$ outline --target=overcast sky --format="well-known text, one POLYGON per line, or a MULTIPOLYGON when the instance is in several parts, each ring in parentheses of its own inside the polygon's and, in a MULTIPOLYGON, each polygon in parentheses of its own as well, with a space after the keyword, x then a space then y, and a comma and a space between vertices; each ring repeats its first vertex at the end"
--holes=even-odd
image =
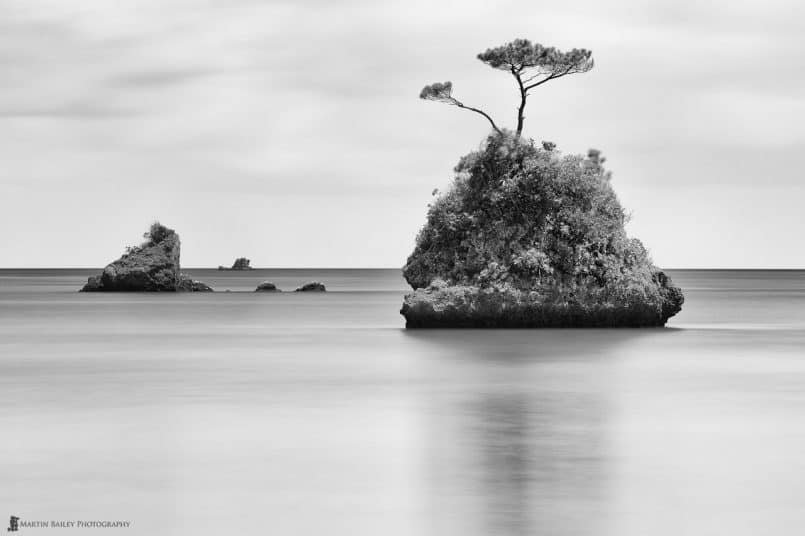
POLYGON ((448 186, 458 157, 479 145, 489 125, 475 114, 416 98, 425 83, 452 80, 459 99, 487 109, 499 124, 513 125, 517 95, 511 79, 474 58, 482 50, 521 37, 563 49, 582 47, 593 50, 596 66, 590 73, 564 78, 535 90, 527 109, 526 136, 554 141, 564 153, 601 149, 613 174, 613 185, 632 218, 628 232, 644 241, 658 266, 670 267, 805 267, 805 166, 805 2, 772 0, 691 2, 638 0, 551 2, 319 0, 129 0, 0 0, 0 267, 104 266, 139 238, 155 218, 181 233, 183 266, 217 266, 247 255, 257 267, 345 266, 401 267, 422 224, 432 190, 448 186))

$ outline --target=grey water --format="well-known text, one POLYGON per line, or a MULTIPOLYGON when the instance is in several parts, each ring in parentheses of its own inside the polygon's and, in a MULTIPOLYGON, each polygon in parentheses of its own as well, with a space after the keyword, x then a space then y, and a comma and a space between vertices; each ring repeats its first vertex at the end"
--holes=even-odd
POLYGON ((257 270, 246 272, 186 270, 224 293, 112 294, 75 292, 95 270, 0 270, 0 521, 14 514, 25 520, 130 520, 126 534, 563 535, 720 535, 797 534, 805 522, 805 271, 669 271, 686 295, 685 309, 663 329, 586 330, 406 331, 398 310, 406 287, 398 270, 257 270), (324 282, 327 294, 250 292, 265 279, 288 291, 311 279, 324 282))

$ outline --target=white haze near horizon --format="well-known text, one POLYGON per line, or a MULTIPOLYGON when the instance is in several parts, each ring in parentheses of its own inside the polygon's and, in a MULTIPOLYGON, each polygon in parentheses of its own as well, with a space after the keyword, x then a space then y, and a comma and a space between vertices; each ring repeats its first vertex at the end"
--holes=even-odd
POLYGON ((501 124, 512 125, 516 97, 512 79, 474 59, 478 52, 520 36, 561 48, 585 47, 594 51, 595 70, 548 84, 533 93, 527 112, 526 136, 554 141, 564 153, 601 149, 613 174, 613 184, 632 218, 628 231, 645 242, 657 264, 666 267, 804 267, 805 259, 801 152, 805 146, 805 70, 799 54, 805 45, 805 5, 791 1, 681 3, 677 1, 481 2, 373 1, 139 0, 135 2, 36 0, 0 0, 0 119, 3 134, 0 149, 0 267, 99 267, 114 259, 157 218, 181 233, 184 266, 216 266, 247 255, 257 267, 400 267, 412 248, 434 188, 446 189, 458 157, 477 146, 488 131, 484 120, 473 114, 416 98, 425 83, 452 79, 458 98, 488 110, 501 124))

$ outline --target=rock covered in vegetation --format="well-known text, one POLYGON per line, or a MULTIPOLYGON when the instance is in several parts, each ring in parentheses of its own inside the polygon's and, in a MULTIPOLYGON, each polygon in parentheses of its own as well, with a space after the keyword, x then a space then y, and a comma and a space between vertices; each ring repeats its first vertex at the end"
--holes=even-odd
POLYGON ((145 242, 136 247, 131 247, 117 260, 106 266, 100 276, 91 276, 81 291, 157 291, 202 290, 202 285, 208 289, 208 286, 200 282, 190 280, 180 273, 180 240, 177 232, 158 223, 152 225, 150 229, 144 236, 145 242))
POLYGON ((306 292, 310 291, 317 292, 321 292, 326 291, 325 287, 321 282, 312 281, 314 282, 309 282, 303 285, 295 290, 297 292, 306 292))
POLYGON ((507 134, 490 136, 480 150, 463 157, 456 168, 456 177, 451 189, 436 199, 430 208, 427 223, 418 235, 416 246, 402 272, 414 291, 406 296, 401 312, 405 316, 407 327, 524 327, 661 326, 680 310, 684 299, 681 290, 673 285, 669 277, 654 266, 640 240, 628 238, 624 229, 626 217, 610 183, 610 173, 605 170, 599 152, 591 150, 587 158, 575 155, 562 157, 551 145, 549 149, 507 134))
POLYGON ((217 270, 250 270, 254 269, 250 265, 250 259, 244 257, 238 258, 234 261, 233 265, 229 268, 223 266, 219 266, 217 270))
POLYGON ((256 287, 255 292, 281 292, 281 290, 277 288, 274 283, 268 281, 264 281, 256 287))

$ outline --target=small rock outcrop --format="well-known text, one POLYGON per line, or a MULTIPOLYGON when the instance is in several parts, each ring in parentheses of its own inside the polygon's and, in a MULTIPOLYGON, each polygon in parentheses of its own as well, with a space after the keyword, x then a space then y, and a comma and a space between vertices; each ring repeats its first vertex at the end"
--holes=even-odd
POLYGON ((177 290, 183 291, 196 292, 210 292, 214 291, 214 289, 202 281, 194 280, 188 276, 182 274, 181 278, 177 286, 177 290))
POLYGON ((268 281, 264 281, 256 287, 255 292, 281 292, 281 290, 277 288, 274 283, 268 281))
POLYGON ((321 292, 326 291, 325 287, 322 283, 314 281, 315 282, 309 282, 303 285, 295 290, 297 292, 321 292))
POLYGON ((462 158, 455 170, 457 175, 451 189, 437 198, 429 210, 427 223, 418 235, 416 245, 402 272, 414 291, 405 296, 401 312, 408 328, 477 327, 513 328, 532 327, 628 327, 663 326, 669 318, 679 312, 685 297, 668 276, 653 265, 641 241, 627 236, 624 227, 626 215, 615 194, 599 151, 591 150, 588 156, 561 156, 552 143, 544 147, 507 134, 490 136, 480 150, 462 158))
POLYGON ((251 270, 254 268, 250 266, 250 259, 244 257, 238 258, 234 261, 233 265, 229 268, 223 266, 219 266, 217 270, 251 270))
POLYGON ((148 291, 152 292, 165 291, 194 291, 213 290, 202 282, 192 280, 180 273, 180 236, 173 230, 156 222, 143 237, 147 240, 139 246, 128 248, 120 258, 106 266, 100 275, 88 278, 88 282, 81 290, 85 292, 112 291, 148 291))
POLYGON ((100 274, 95 276, 90 276, 86 284, 81 290, 85 292, 98 291, 102 290, 103 285, 102 284, 100 274))

